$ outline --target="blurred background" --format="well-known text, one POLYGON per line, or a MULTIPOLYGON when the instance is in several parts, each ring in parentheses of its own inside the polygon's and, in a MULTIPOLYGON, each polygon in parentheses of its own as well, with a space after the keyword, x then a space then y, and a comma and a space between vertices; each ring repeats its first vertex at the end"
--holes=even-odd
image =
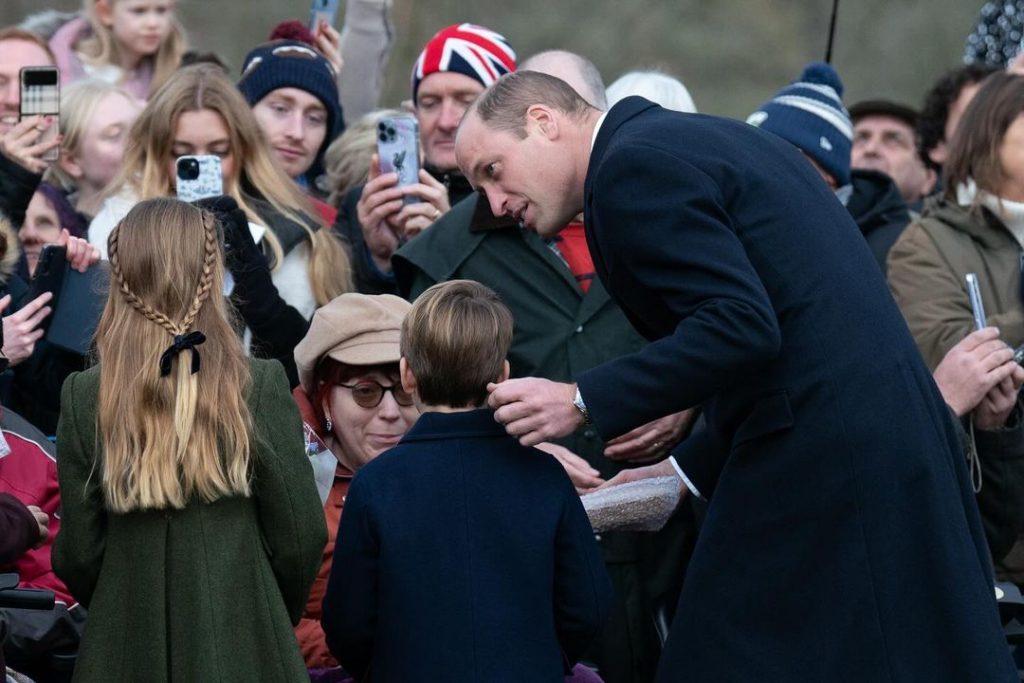
MULTIPOLYGON (((394 0, 393 17, 397 37, 388 67, 382 106, 394 105, 409 96, 409 74, 413 60, 426 41, 442 26, 462 21, 478 22, 506 36, 521 59, 541 50, 558 47, 578 52, 592 59, 608 84, 627 69, 657 66, 684 81, 702 112, 743 118, 784 85, 798 78, 805 62, 824 58, 832 0, 528 0, 468 2, 464 0, 394 0)), ((961 63, 966 36, 975 27, 982 0, 845 0, 840 3, 833 60, 846 86, 845 103, 881 96, 919 106, 925 90, 945 70, 961 63)), ((188 31, 191 45, 226 56, 235 75, 247 50, 265 39, 276 22, 291 18, 306 21, 310 3, 292 0, 178 0, 178 14, 188 31)), ((1 0, 0 26, 17 23, 30 13, 49 7, 69 11, 80 8, 81 0, 1 0)))

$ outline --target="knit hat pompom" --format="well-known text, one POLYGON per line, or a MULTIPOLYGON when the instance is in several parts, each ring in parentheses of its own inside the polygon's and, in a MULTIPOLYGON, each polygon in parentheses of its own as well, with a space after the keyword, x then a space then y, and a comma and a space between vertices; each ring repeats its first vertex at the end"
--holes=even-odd
POLYGON ((287 20, 276 25, 269 35, 268 40, 272 41, 281 39, 297 41, 305 43, 311 46, 315 46, 315 38, 306 25, 297 20, 287 20))
POLYGON ((830 64, 823 62, 813 62, 806 66, 798 82, 805 82, 818 84, 832 88, 840 99, 844 93, 844 87, 836 71, 830 64))
POLYGON ((426 77, 437 72, 451 72, 460 73, 478 81, 486 88, 496 81, 500 76, 516 70, 516 56, 505 37, 484 27, 468 23, 449 25, 434 35, 417 58, 412 73, 412 96, 415 103, 419 86, 426 77))
POLYGON ((780 136, 797 147, 816 162, 833 177, 839 186, 850 183, 850 163, 853 129, 849 114, 842 104, 843 85, 836 70, 828 63, 816 62, 806 66, 800 79, 779 91, 773 99, 765 103, 747 118, 747 122, 780 136))

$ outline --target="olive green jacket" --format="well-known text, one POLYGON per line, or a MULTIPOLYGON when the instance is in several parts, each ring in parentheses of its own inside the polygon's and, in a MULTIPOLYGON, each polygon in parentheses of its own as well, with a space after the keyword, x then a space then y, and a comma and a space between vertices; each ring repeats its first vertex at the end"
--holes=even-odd
POLYGON ((930 369, 934 370, 947 352, 974 329, 974 321, 965 283, 965 274, 977 273, 988 324, 999 327, 1003 341, 1014 347, 1024 343, 1024 308, 1021 301, 1021 248, 1002 221, 986 207, 973 210, 942 198, 933 198, 927 203, 920 217, 907 227, 890 251, 888 258, 888 279, 891 290, 930 369))
POLYGON ((58 468, 62 500, 62 528, 53 548, 53 568, 90 613, 73 680, 133 683, 213 681, 309 681, 293 631, 318 568, 326 535, 323 514, 308 459, 304 456, 300 418, 291 397, 283 368, 276 361, 254 361, 248 402, 255 430, 252 446, 253 496, 232 496, 209 503, 194 501, 181 510, 149 510, 118 514, 105 511, 96 430, 100 367, 71 375, 63 386, 58 434, 58 468))

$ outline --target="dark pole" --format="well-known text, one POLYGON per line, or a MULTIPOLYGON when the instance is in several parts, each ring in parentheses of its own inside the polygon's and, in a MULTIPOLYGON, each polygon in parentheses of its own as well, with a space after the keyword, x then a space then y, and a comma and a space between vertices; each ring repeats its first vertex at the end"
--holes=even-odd
POLYGON ((834 40, 839 0, 833 0, 833 4, 830 23, 825 59, 825 62, 831 63, 832 59, 832 52, 834 40))

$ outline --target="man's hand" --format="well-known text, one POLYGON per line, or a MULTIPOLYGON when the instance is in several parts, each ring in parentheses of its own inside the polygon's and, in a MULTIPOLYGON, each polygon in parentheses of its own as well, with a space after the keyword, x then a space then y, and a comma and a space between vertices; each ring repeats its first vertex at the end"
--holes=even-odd
POLYGON ((988 327, 972 333, 963 339, 946 354, 933 373, 933 377, 945 401, 959 417, 971 412, 997 385, 1021 369, 1013 360, 1013 350, 999 339, 998 328, 988 327))
POLYGON ((59 246, 66 247, 66 260, 73 269, 83 273, 90 267, 99 262, 100 258, 100 253, 98 249, 90 244, 84 239, 70 236, 69 230, 63 229, 56 243, 59 246))
MULTIPOLYGON (((12 367, 22 362, 32 355, 35 343, 44 335, 44 330, 38 329, 40 324, 52 311, 51 307, 45 305, 54 297, 51 292, 45 292, 13 314, 3 317, 3 352, 12 367)), ((6 310, 11 302, 10 294, 0 298, 0 311, 6 310)))
POLYGON ((583 417, 573 404, 577 387, 573 384, 564 384, 538 378, 518 378, 495 384, 488 384, 487 389, 490 393, 488 405, 495 410, 495 419, 505 425, 507 432, 518 439, 523 446, 536 446, 540 443, 568 435, 583 424, 583 417))
POLYGON ((394 224, 398 225, 407 239, 414 237, 432 224, 450 209, 447 187, 422 168, 419 172, 420 183, 403 188, 405 195, 413 195, 424 201, 405 205, 395 217, 394 224))
POLYGON ((1015 369, 1012 374, 1000 382, 988 392, 973 411, 972 417, 975 427, 984 430, 993 430, 1003 427, 1017 402, 1018 393, 1024 380, 1024 369, 1014 363, 1015 369))
POLYGON ((689 409, 684 411, 663 417, 633 430, 608 442, 604 454, 608 459, 639 463, 650 462, 664 457, 682 438, 692 424, 697 414, 696 409, 689 409))
POLYGON ((600 487, 602 489, 649 478, 670 476, 676 478, 679 486, 681 499, 687 495, 689 491, 682 479, 678 475, 669 460, 665 459, 655 464, 636 468, 623 470, 600 487))
POLYGON ((38 143, 43 132, 53 125, 57 125, 55 118, 51 116, 32 116, 18 123, 0 137, 0 153, 32 173, 41 174, 48 168, 50 163, 40 158, 44 154, 60 145, 63 138, 59 135, 49 141, 38 143))
POLYGON ((48 531, 49 515, 36 506, 30 505, 26 507, 34 516, 39 529, 39 538, 33 546, 35 548, 41 547, 46 541, 49 535, 48 531))
POLYGON ((537 445, 537 449, 547 452, 556 458, 565 470, 573 484, 578 494, 583 495, 606 482, 599 477, 600 473, 586 462, 583 458, 564 447, 550 442, 545 442, 537 445))

